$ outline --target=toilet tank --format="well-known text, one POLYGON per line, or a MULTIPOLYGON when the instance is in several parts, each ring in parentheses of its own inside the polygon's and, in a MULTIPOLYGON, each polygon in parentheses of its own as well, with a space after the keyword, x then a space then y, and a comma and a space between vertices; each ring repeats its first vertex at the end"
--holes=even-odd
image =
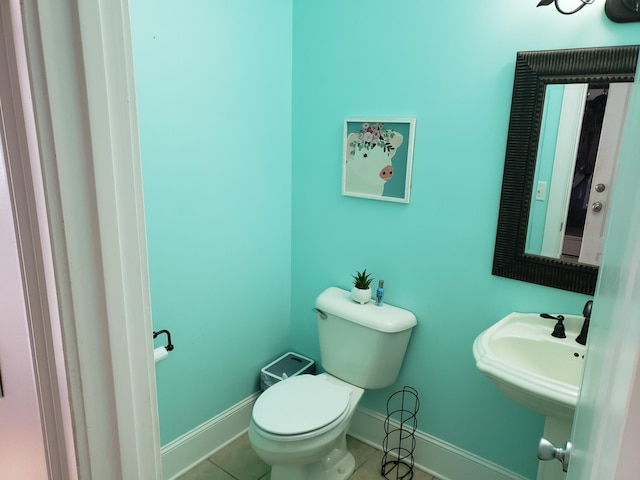
POLYGON ((413 327, 417 324, 416 316, 408 311, 388 304, 378 307, 372 302, 362 305, 353 301, 350 296, 350 292, 334 287, 330 287, 320 294, 315 302, 317 317, 321 358, 320 364, 328 373, 349 383, 365 389, 377 389, 386 387, 395 382, 402 364, 413 327))

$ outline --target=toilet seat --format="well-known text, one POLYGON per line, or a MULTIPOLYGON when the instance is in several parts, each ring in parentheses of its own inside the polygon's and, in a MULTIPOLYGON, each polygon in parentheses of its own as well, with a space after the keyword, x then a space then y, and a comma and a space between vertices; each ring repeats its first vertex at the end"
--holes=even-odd
POLYGON ((255 425, 260 428, 265 435, 284 439, 297 440, 317 435, 329 430, 342 421, 349 411, 349 403, 350 391, 347 387, 328 382, 323 376, 301 375, 280 382, 267 389, 258 399, 254 406, 252 416, 255 425))

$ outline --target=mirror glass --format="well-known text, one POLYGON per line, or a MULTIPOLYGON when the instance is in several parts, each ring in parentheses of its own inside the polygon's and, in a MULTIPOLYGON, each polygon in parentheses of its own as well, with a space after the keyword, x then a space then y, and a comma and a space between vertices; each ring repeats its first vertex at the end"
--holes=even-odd
POLYGON ((493 269, 492 274, 593 295, 595 288, 610 195, 614 188, 615 165, 639 51, 638 45, 584 49, 520 52, 516 55, 516 65, 493 269))
POLYGON ((632 85, 629 81, 608 84, 598 83, 553 84, 546 86, 530 205, 525 250, 526 254, 537 255, 598 266, 600 261, 610 196, 614 189, 613 181, 616 169, 617 152, 622 136, 622 128, 632 85))

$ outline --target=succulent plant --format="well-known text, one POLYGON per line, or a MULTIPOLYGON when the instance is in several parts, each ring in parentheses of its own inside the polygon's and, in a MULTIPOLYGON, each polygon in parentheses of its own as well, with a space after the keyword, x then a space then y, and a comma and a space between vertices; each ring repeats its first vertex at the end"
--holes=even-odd
POLYGON ((356 275, 353 275, 354 282, 354 286, 359 289, 365 290, 370 288, 370 284, 374 278, 370 278, 371 274, 367 274, 365 269, 361 272, 356 271, 356 275))

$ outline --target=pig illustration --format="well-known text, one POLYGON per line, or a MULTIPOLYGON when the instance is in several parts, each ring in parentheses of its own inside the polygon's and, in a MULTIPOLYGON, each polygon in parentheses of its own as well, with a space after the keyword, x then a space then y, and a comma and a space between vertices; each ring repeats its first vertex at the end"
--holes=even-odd
POLYGON ((399 133, 392 130, 384 130, 383 124, 377 123, 372 124, 364 123, 360 132, 348 134, 346 142, 345 186, 347 191, 364 194, 377 195, 382 195, 385 183, 393 177, 393 168, 392 159, 403 140, 403 136, 399 133))

